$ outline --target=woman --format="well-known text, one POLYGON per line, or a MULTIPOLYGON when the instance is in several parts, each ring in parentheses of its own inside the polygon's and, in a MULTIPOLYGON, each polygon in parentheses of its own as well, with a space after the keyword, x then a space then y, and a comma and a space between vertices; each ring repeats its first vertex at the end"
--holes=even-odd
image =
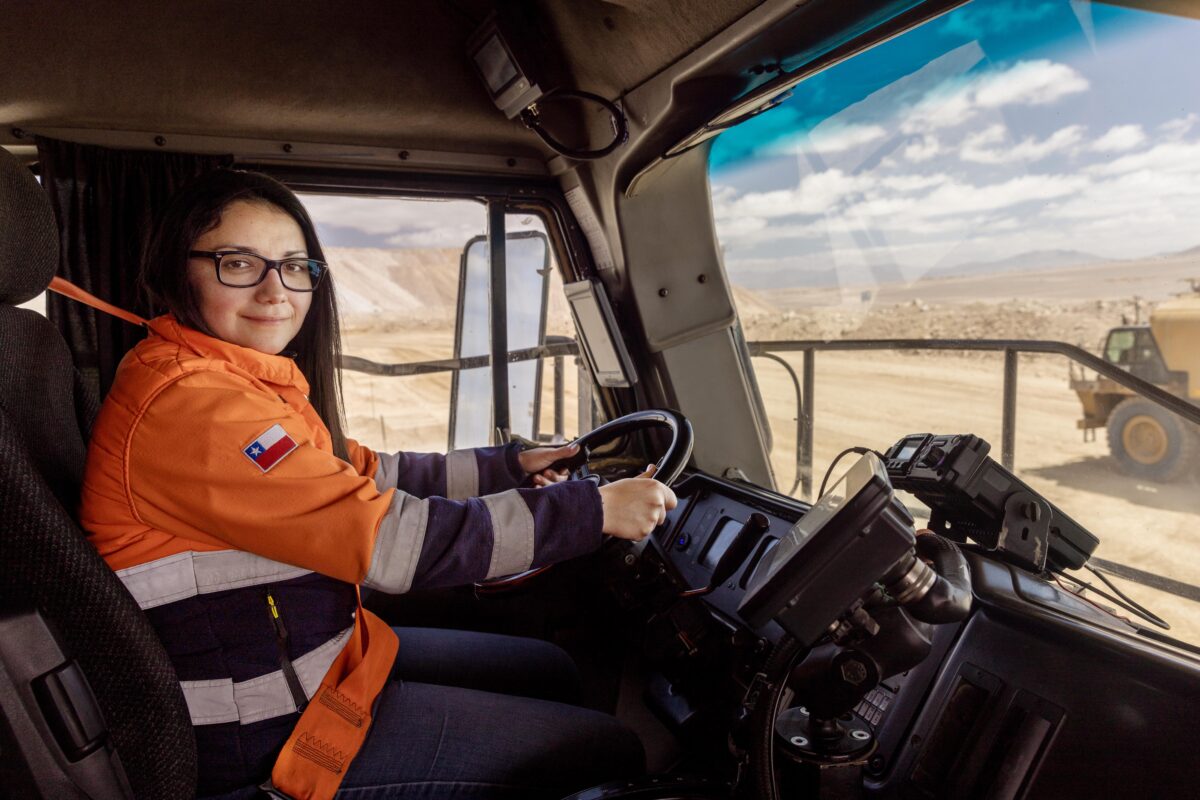
POLYGON ((340 348, 334 291, 312 223, 292 192, 265 175, 223 169, 201 176, 173 199, 149 245, 141 279, 156 305, 170 312, 149 322, 149 336, 125 357, 93 430, 80 515, 91 540, 148 614, 176 667, 197 735, 201 794, 224 793, 271 779, 290 794, 449 797, 549 797, 641 770, 641 743, 613 718, 566 704, 574 690, 574 668, 564 653, 545 643, 476 634, 390 629, 356 603, 357 584, 392 593, 469 583, 580 555, 598 547, 602 533, 634 540, 645 537, 676 502, 672 492, 646 475, 597 488, 590 482, 563 482, 547 468, 570 450, 511 446, 437 454, 377 454, 347 438, 341 430, 336 366, 340 348))

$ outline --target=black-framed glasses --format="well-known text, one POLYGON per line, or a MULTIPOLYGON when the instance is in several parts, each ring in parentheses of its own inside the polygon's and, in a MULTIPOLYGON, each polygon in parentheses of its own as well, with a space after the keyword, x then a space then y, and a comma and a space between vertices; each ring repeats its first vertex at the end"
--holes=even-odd
POLYGON ((295 257, 278 260, 270 260, 253 253, 238 251, 196 251, 189 251, 189 257, 212 259, 219 283, 234 288, 247 288, 259 285, 273 268, 277 271, 284 287, 295 292, 312 292, 329 266, 321 260, 295 257))

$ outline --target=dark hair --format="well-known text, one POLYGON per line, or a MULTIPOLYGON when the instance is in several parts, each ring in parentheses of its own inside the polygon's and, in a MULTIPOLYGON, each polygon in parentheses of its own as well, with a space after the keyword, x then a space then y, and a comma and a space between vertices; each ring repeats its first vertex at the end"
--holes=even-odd
MULTIPOLYGON (((215 335, 204 322, 195 291, 188 277, 188 253, 204 233, 218 225, 225 208, 237 201, 268 203, 292 217, 303 231, 308 257, 325 261, 313 223, 295 194, 280 182, 261 173, 220 168, 200 175, 173 196, 149 241, 141 266, 140 284, 153 308, 171 312, 180 323, 208 335, 215 335)), ((342 421, 342 391, 339 368, 341 353, 340 328, 332 276, 327 276, 318 285, 302 327, 287 349, 294 351, 296 363, 310 385, 309 400, 329 430, 335 454, 349 461, 342 421)))

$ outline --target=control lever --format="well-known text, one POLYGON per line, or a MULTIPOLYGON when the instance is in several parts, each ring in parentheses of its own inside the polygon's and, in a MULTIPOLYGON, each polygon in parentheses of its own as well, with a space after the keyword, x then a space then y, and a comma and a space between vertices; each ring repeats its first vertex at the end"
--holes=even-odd
POLYGON ((754 546, 769 529, 770 523, 765 515, 755 511, 737 533, 725 552, 714 567, 708 586, 687 590, 680 593, 680 597, 689 598, 707 595, 725 583, 745 560, 754 546))

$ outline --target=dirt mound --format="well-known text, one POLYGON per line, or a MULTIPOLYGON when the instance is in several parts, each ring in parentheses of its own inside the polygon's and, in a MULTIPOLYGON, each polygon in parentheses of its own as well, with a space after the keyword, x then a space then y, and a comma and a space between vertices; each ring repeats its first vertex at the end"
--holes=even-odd
POLYGON ((339 310, 349 325, 361 325, 386 316, 390 320, 403 320, 418 323, 453 319, 457 300, 460 250, 456 248, 422 249, 398 249, 330 247, 325 251, 338 289, 339 310))

